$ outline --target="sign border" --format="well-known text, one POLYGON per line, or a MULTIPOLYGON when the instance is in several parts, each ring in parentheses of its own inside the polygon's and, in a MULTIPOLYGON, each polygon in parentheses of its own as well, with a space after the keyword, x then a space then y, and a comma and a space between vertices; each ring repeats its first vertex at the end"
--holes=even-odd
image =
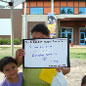
MULTIPOLYGON (((70 63, 69 52, 69 40, 66 36, 65 38, 67 38, 67 48, 68 52, 67 57, 67 66, 64 68, 70 67, 70 63)), ((35 69, 46 68, 44 69, 48 68, 52 68, 50 69, 55 68, 57 67, 25 67, 24 62, 24 55, 23 58, 23 68, 29 69, 27 68, 33 69, 33 68, 35 69)), ((25 49, 24 45, 25 45, 24 41, 27 40, 35 40, 33 39, 23 39, 23 44, 22 48, 25 49)), ((38 38, 41 39, 58 39, 56 38, 38 38)))

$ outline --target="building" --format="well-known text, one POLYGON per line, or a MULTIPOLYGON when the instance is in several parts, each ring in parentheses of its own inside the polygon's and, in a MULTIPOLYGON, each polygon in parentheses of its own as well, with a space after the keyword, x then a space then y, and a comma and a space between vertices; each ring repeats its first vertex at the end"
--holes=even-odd
MULTIPOLYGON (((33 25, 37 23, 43 23, 47 24, 48 20, 48 13, 51 13, 53 11, 54 14, 56 14, 56 22, 57 36, 58 34, 59 29, 58 27, 60 24, 60 37, 68 37, 69 39, 69 43, 72 43, 76 45, 86 45, 86 0, 27 0, 27 35, 28 37, 26 38, 30 38, 30 30, 33 25)), ((22 16, 23 21, 22 22, 22 26, 24 23, 24 16, 22 16)), ((24 3, 23 4, 23 13, 24 11, 25 8, 24 3)), ((25 29, 23 28, 22 28, 23 30, 25 29)))
MULTIPOLYGON (((14 9, 14 11, 13 11, 13 28, 14 28, 14 38, 17 38, 21 40, 22 37, 21 33, 22 34, 22 9, 14 9)), ((6 19, 11 19, 11 15, 10 14, 12 13, 10 12, 11 10, 10 9, 0 9, 0 19, 4 20, 4 19, 6 20, 6 19)), ((8 35, 0 35, 0 38, 10 38, 10 36, 11 34, 8 34, 8 35)), ((3 29, 3 27, 0 27, 1 28, 3 29)), ((0 26, 1 26, 1 25, 0 26)), ((7 27, 7 26, 6 26, 7 27)), ((7 29, 7 28, 6 28, 7 29)))

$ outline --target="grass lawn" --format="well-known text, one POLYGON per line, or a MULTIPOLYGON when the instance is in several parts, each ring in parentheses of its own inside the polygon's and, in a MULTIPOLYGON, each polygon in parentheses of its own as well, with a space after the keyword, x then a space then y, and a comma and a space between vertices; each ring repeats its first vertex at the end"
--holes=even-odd
MULTIPOLYGON (((3 58, 5 56, 11 56, 11 48, 9 47, 0 47, 0 58, 3 58)), ((16 50, 20 48, 21 47, 15 47, 14 50, 14 56, 16 51, 16 50)))
MULTIPOLYGON (((69 54, 71 59, 74 58, 82 59, 86 59, 86 48, 70 48, 70 54, 69 54)), ((0 47, 0 58, 4 57, 5 56, 11 56, 11 48, 9 47, 0 47)), ((17 49, 18 49, 22 47, 15 47, 14 50, 14 56, 15 54, 15 53, 17 49)))
POLYGON ((82 59, 86 59, 86 48, 70 48, 70 58, 77 58, 82 59))

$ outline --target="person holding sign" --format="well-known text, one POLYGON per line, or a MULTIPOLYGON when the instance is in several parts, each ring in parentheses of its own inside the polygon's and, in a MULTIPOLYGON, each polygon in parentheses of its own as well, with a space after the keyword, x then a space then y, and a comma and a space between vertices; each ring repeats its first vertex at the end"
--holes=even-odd
MULTIPOLYGON (((57 67, 59 68, 54 69, 56 68, 52 69, 36 69, 30 68, 32 69, 27 68, 29 69, 23 68, 24 82, 24 86, 50 86, 51 82, 52 82, 53 76, 55 76, 58 71, 62 70, 62 71, 64 75, 68 73, 69 73, 70 69, 69 67, 67 68, 57 67)), ((31 30, 31 34, 33 39, 38 38, 36 39, 41 38, 50 38, 50 32, 45 24, 36 24, 31 30)), ((23 57, 25 53, 23 49, 18 49, 16 52, 16 57, 15 57, 19 65, 20 66, 23 62, 23 57)))

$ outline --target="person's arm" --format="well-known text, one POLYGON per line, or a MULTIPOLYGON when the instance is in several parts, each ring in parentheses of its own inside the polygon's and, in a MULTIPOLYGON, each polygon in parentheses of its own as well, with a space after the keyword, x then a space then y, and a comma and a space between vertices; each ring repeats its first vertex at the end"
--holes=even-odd
POLYGON ((65 75, 70 72, 70 67, 65 68, 59 67, 55 69, 58 71, 62 70, 63 74, 65 75))
POLYGON ((24 50, 23 49, 19 49, 16 51, 16 54, 15 58, 18 64, 19 67, 23 62, 24 50))

